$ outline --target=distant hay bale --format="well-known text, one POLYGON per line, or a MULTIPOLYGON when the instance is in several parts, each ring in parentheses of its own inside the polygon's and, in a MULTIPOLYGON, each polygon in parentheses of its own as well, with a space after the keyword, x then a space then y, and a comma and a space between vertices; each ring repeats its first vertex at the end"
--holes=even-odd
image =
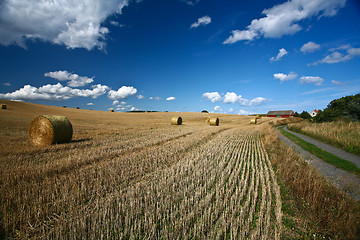
POLYGON ((182 119, 183 118, 174 116, 173 118, 172 116, 171 123, 173 125, 181 125, 182 123, 182 119))
POLYGON ((114 112, 114 109, 110 109, 110 112, 114 112))
POLYGON ((209 123, 210 121, 210 126, 219 126, 219 118, 210 118, 209 123))
POLYGON ((50 145, 56 143, 63 143, 70 142, 72 138, 73 130, 71 122, 67 118, 63 116, 45 115, 41 115, 43 116, 38 116, 34 118, 30 125, 29 130, 29 139, 32 144, 36 146, 43 146, 50 145))
POLYGON ((250 124, 257 124, 257 118, 253 119, 251 119, 250 122, 250 124))
POLYGON ((209 117, 208 116, 205 120, 206 123, 209 123, 211 118, 209 117))
POLYGON ((1 110, 2 109, 7 109, 7 105, 6 104, 2 104, 1 110))

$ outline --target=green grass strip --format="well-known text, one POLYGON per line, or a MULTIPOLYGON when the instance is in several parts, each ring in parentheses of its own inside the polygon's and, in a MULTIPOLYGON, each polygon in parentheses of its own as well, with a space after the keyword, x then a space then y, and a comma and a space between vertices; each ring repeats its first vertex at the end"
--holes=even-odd
POLYGON ((360 168, 357 167, 357 165, 349 161, 345 160, 330 153, 296 136, 295 135, 288 132, 283 129, 284 127, 279 128, 279 129, 282 134, 297 144, 302 148, 307 151, 323 160, 328 163, 333 165, 338 168, 342 169, 351 173, 358 174, 356 175, 360 176, 360 168))

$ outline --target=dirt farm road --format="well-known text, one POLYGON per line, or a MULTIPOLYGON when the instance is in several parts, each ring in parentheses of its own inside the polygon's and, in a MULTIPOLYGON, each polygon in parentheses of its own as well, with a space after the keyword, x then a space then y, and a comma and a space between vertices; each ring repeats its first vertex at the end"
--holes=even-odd
MULTIPOLYGON (((281 134, 279 134, 280 139, 297 152, 302 155, 306 162, 312 166, 320 173, 325 176, 328 181, 332 183, 337 187, 341 189, 358 201, 360 200, 360 189, 357 187, 360 186, 360 178, 355 175, 343 170, 325 162, 307 151, 304 150, 299 146, 281 134)), ((311 138, 302 134, 296 133, 287 129, 285 126, 284 130, 297 136, 308 142, 313 144, 318 147, 339 157, 345 159, 354 163, 360 168, 360 157, 329 145, 311 138)))

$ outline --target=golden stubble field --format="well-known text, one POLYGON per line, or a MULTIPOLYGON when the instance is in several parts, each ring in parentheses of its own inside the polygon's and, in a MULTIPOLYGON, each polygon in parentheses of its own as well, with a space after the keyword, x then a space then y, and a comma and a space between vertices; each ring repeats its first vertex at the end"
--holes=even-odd
POLYGON ((1 232, 4 237, 27 238, 52 238, 63 239, 82 238, 99 239, 103 238, 126 239, 180 239, 196 238, 203 239, 280 238, 282 217, 280 190, 258 130, 271 119, 262 118, 259 125, 249 125, 251 117, 234 115, 197 113, 116 113, 64 108, 3 100, 9 109, 0 111, 0 170, 1 232), (27 132, 31 120, 36 116, 44 114, 64 115, 71 121, 74 131, 73 142, 45 147, 34 147, 30 145, 27 132), (205 122, 208 116, 220 117, 220 126, 214 127, 205 122), (175 126, 170 124, 171 116, 182 116, 183 125, 175 126))

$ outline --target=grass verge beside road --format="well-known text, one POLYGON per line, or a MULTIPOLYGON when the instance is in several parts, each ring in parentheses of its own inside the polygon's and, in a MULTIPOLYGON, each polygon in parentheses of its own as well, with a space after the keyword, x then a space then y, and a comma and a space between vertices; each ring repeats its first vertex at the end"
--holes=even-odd
POLYGON ((346 171, 356 174, 360 177, 360 168, 359 168, 353 163, 336 156, 308 142, 307 142, 300 138, 288 132, 283 129, 284 127, 279 128, 279 129, 282 134, 288 138, 293 141, 305 150, 316 156, 320 158, 326 162, 346 171))

